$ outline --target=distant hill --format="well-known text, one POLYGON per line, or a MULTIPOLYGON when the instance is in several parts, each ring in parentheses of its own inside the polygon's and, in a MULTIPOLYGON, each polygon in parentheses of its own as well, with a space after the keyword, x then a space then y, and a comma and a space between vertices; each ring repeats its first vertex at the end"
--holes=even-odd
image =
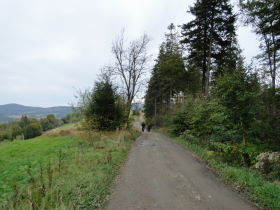
POLYGON ((139 102, 135 103, 133 103, 132 106, 132 108, 130 109, 135 110, 144 110, 144 104, 139 102))
POLYGON ((61 106, 45 108, 40 107, 36 107, 26 106, 18 104, 7 104, 3 105, 0 105, 0 122, 7 122, 17 120, 19 120, 23 114, 31 118, 42 118, 48 115, 49 114, 54 114, 57 118, 61 118, 72 112, 72 107, 68 106, 61 106))

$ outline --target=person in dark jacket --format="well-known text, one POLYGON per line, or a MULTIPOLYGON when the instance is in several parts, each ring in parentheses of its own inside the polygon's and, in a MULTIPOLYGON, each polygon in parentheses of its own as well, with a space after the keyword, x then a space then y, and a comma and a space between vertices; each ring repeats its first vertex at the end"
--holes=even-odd
POLYGON ((142 127, 142 132, 146 131, 145 130, 145 126, 146 126, 144 122, 143 121, 141 125, 142 127))
POLYGON ((147 128, 147 130, 149 133, 152 127, 152 124, 150 123, 148 123, 147 128))

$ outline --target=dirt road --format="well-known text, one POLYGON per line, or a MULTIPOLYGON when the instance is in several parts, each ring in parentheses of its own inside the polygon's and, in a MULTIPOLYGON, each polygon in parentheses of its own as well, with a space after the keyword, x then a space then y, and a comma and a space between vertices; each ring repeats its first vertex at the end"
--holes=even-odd
POLYGON ((191 152, 187 150, 177 143, 171 140, 162 134, 152 132, 150 133, 145 133, 137 139, 131 151, 128 159, 118 179, 113 193, 106 208, 108 210, 174 210, 228 210, 226 209, 238 210, 257 209, 253 205, 243 199, 236 193, 219 181, 213 173, 203 164, 196 159, 191 152))

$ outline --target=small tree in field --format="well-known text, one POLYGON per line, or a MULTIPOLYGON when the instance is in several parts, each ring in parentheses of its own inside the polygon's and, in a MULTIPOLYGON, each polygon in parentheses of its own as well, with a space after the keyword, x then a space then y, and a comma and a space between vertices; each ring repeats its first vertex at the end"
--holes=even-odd
POLYGON ((97 82, 92 92, 88 93, 87 100, 83 104, 83 111, 85 118, 86 125, 89 129, 104 130, 114 130, 121 127, 123 125, 125 116, 125 107, 120 97, 116 93, 111 83, 108 80, 100 82, 97 82))

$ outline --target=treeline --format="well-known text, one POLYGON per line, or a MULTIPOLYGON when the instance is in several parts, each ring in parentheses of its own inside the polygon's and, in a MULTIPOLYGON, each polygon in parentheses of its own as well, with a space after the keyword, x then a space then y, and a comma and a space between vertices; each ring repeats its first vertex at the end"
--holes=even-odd
POLYGON ((7 123, 1 123, 0 126, 0 141, 7 140, 21 140, 33 138, 39 136, 45 131, 47 131, 60 126, 66 123, 70 123, 79 120, 79 116, 75 113, 72 113, 67 115, 63 118, 62 119, 58 119, 52 114, 47 115, 45 118, 37 119, 33 118, 29 118, 26 116, 22 116, 20 120, 7 123))
POLYGON ((165 40, 160 47, 158 57, 154 66, 145 99, 145 116, 159 126, 169 126, 174 134, 179 135, 183 134, 208 144, 212 142, 217 142, 229 144, 237 144, 241 143, 247 145, 253 144, 272 150, 280 150, 280 91, 278 82, 280 61, 280 19, 279 15, 280 7, 280 1, 269 1, 257 0, 239 1, 240 19, 247 25, 251 25, 260 39, 260 49, 262 54, 256 57, 259 61, 257 66, 246 66, 236 38, 236 23, 238 16, 234 12, 229 0, 197 0, 188 12, 194 16, 193 20, 180 26, 180 34, 172 23, 169 27, 165 36, 165 40))

